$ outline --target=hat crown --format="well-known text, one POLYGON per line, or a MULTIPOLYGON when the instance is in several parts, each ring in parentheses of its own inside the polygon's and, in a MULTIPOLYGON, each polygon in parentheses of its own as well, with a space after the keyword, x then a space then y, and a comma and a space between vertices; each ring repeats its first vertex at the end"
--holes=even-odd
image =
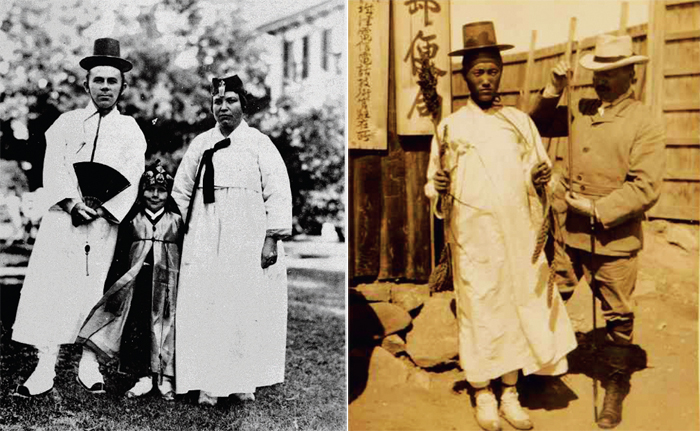
POLYGON ((472 23, 463 25, 463 48, 472 48, 493 46, 497 45, 495 31, 493 22, 487 21, 472 23))
POLYGON ((95 40, 94 45, 93 52, 93 56, 101 56, 120 57, 120 46, 119 41, 111 38, 101 38, 95 40))
POLYGON ((110 38, 99 38, 94 41, 93 51, 93 55, 85 58, 79 62, 80 66, 87 70, 97 66, 105 65, 114 67, 118 69, 122 72, 126 72, 132 69, 132 63, 120 57, 120 45, 118 40, 110 38))
POLYGON ((498 44, 496 37, 494 23, 491 21, 480 21, 463 25, 463 47, 455 51, 449 53, 450 56, 454 56, 463 55, 467 52, 475 50, 494 48, 501 51, 513 48, 513 45, 502 44, 498 44))
POLYGON ((632 44, 632 38, 628 35, 619 36, 607 35, 602 35, 597 38, 594 52, 596 57, 603 58, 629 57, 633 55, 632 44))

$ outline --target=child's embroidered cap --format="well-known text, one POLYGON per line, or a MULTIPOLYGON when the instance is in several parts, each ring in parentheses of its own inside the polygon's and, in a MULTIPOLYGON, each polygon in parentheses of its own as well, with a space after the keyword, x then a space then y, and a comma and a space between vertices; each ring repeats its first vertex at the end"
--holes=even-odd
POLYGON ((161 164, 160 160, 157 159, 154 163, 149 166, 141 177, 140 186, 141 193, 147 187, 157 185, 162 185, 169 191, 171 190, 173 183, 173 178, 165 169, 161 164))

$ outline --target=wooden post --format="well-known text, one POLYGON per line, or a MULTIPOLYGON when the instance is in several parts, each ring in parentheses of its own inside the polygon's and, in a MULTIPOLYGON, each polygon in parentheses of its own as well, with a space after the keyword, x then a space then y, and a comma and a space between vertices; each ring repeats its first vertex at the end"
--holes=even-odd
POLYGON ((523 87, 523 94, 521 95, 522 99, 520 104, 520 109, 525 112, 529 112, 532 71, 534 64, 535 50, 537 35, 537 30, 533 30, 531 34, 531 40, 526 67, 524 84, 523 87))
POLYGON ((629 3, 625 1, 621 3, 621 7, 620 24, 618 31, 618 36, 621 36, 627 34, 628 19, 629 11, 629 3))
POLYGON ((647 37, 647 50, 650 60, 647 65, 646 93, 644 99, 644 103, 650 106, 655 115, 661 116, 663 112, 663 83, 664 79, 663 64, 663 59, 665 44, 665 23, 666 5, 664 1, 650 1, 649 5, 649 21, 647 37))

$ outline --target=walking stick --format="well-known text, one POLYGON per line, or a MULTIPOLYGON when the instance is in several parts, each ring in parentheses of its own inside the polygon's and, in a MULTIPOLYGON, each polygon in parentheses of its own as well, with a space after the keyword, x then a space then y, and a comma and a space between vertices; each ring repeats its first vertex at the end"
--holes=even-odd
MULTIPOLYGON (((575 73, 568 72, 567 105, 567 116, 568 136, 567 140, 568 148, 568 165, 569 167, 567 180, 569 191, 572 192, 573 150, 572 113, 573 93, 573 81, 575 73)), ((596 320, 596 311, 595 282, 593 267, 593 260, 595 253, 595 204, 592 200, 592 213, 590 217, 591 264, 591 279, 590 288, 592 292, 592 304, 593 332, 594 336, 597 329, 596 320)), ((569 36, 566 47, 566 59, 570 64, 575 36, 576 22, 576 18, 572 17, 570 21, 569 36)), ((594 422, 597 422, 597 408, 598 388, 595 376, 592 377, 593 387, 593 402, 594 422)), ((577 50, 577 58, 580 51, 581 50, 577 50)), ((578 62, 574 67, 578 67, 578 62)))
MULTIPOLYGON (((595 202, 591 200, 592 204, 592 212, 590 216, 590 233, 591 255, 590 269, 591 273, 591 280, 590 287, 592 294, 592 306, 593 328, 593 334, 595 335, 597 325, 596 320, 596 308, 595 285, 594 257, 595 255, 595 202)), ((598 388, 596 379, 593 376, 593 398, 594 418, 594 422, 597 422, 597 408, 598 388)))

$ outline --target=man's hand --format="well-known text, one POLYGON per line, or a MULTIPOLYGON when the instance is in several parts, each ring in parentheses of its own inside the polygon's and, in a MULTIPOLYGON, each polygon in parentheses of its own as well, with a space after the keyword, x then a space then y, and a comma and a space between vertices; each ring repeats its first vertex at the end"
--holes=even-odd
POLYGON ((71 211, 71 217, 73 225, 77 226, 89 223, 98 217, 98 212, 88 206, 82 202, 77 202, 74 206, 71 211))
POLYGON ((261 255, 261 267, 264 269, 275 264, 277 261, 277 241, 272 237, 266 237, 262 250, 261 255))
POLYGON ((572 192, 567 192, 565 196, 566 202, 571 210, 579 214, 589 217, 593 215, 594 211, 593 202, 589 199, 581 197, 576 194, 572 192))
POLYGON ((531 175, 531 179, 533 184, 535 188, 539 190, 550 181, 552 174, 552 170, 545 161, 538 163, 538 164, 532 168, 531 175))
POLYGON ((433 181, 436 191, 441 194, 445 194, 449 192, 450 186, 450 180, 448 172, 443 170, 438 170, 435 174, 433 181))
POLYGON ((568 77, 571 70, 569 63, 565 60, 561 60, 551 71, 550 81, 547 85, 546 91, 552 94, 558 95, 562 93, 563 89, 568 85, 568 77))

